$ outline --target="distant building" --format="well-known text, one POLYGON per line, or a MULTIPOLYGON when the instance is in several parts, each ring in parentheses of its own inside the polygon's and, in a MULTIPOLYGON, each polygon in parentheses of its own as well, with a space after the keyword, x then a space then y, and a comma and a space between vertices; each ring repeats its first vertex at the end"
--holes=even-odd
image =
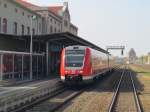
POLYGON ((144 56, 139 57, 139 63, 144 64, 150 64, 150 54, 149 53, 146 55, 142 55, 144 56))
POLYGON ((131 50, 129 52, 129 63, 135 63, 137 59, 136 53, 134 49, 132 47, 131 50))
POLYGON ((148 54, 148 59, 147 64, 150 64, 150 51, 148 54))

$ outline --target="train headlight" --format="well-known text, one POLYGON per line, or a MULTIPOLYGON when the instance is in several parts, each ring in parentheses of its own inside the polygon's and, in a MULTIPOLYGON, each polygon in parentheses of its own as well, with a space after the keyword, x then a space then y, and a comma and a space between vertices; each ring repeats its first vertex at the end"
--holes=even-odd
POLYGON ((82 70, 78 72, 81 74, 84 72, 82 70))
POLYGON ((67 72, 69 71, 65 71, 65 74, 69 73, 67 72))

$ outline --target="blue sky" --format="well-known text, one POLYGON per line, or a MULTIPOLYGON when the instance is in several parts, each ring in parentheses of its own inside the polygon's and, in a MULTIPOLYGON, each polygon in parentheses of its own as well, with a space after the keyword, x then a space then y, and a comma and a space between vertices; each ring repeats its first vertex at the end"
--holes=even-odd
MULTIPOLYGON (((69 8, 71 16, 71 20, 73 24, 77 25, 79 29, 79 36, 80 36, 90 41, 103 48, 104 48, 109 45, 125 45, 126 49, 125 53, 126 55, 130 48, 134 48, 138 55, 140 55, 147 54, 150 50, 150 0, 65 0, 69 2, 69 8)), ((31 2, 38 5, 44 5, 42 6, 53 5, 62 5, 64 1, 64 0, 28 0, 31 2)), ((119 55, 121 51, 112 51, 112 54, 117 55, 119 55)))

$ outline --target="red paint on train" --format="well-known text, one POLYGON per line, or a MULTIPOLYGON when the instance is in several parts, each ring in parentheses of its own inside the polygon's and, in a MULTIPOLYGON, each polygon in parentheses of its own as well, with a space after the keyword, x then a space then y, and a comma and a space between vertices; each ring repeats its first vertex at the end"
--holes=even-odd
POLYGON ((108 54, 106 53, 94 50, 88 47, 82 46, 71 46, 63 49, 61 55, 61 65, 60 69, 61 79, 63 82, 89 82, 93 81, 94 78, 98 77, 104 73, 111 70, 110 66, 109 68, 108 58, 108 54))

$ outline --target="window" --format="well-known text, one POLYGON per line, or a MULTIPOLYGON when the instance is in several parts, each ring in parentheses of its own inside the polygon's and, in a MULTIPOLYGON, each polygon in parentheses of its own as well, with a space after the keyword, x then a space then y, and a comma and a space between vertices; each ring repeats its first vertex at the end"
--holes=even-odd
POLYGON ((55 28, 53 26, 53 33, 55 33, 55 28))
POLYGON ((18 11, 18 9, 16 7, 15 10, 16 14, 18 11))
POLYGON ((39 23, 39 32, 41 32, 41 23, 39 23))
POLYGON ((5 17, 3 20, 3 33, 7 33, 7 19, 5 17))
POLYGON ((33 27, 32 32, 32 34, 35 35, 35 29, 33 27))
POLYGON ((68 23, 65 19, 64 24, 64 26, 67 27, 68 25, 68 23))
POLYGON ((51 20, 50 18, 51 22, 53 21, 52 17, 51 20))
POLYGON ((23 17, 24 16, 24 12, 22 12, 23 17))
POLYGON ((53 28, 54 27, 50 26, 50 33, 53 33, 53 28))
POLYGON ((84 50, 67 50, 65 53, 65 67, 82 67, 83 63, 84 60, 85 52, 84 50))
POLYGON ((22 35, 24 35, 24 25, 21 26, 22 30, 22 35))
POLYGON ((30 27, 27 27, 27 35, 30 35, 30 27))
POLYGON ((27 15, 28 18, 30 18, 30 15, 27 15))
POLYGON ((0 18, 0 33, 1 31, 1 16, 0 18))
POLYGON ((5 68, 3 72, 6 73, 8 73, 12 72, 13 58, 12 54, 4 54, 3 57, 3 64, 4 68, 5 68))
POLYGON ((14 22, 13 29, 14 34, 17 34, 17 22, 14 22))
POLYGON ((4 8, 7 8, 7 4, 4 4, 4 8))

